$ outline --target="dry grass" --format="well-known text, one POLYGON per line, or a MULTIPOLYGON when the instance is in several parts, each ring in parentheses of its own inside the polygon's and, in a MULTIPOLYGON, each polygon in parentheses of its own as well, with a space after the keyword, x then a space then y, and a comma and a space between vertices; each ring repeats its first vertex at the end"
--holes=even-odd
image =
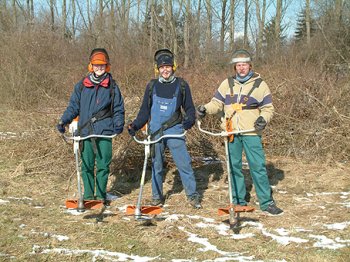
MULTIPOLYGON (((117 256, 92 254, 92 250, 102 250, 140 256, 157 257, 154 261, 169 261, 173 259, 185 259, 189 261, 206 261, 230 256, 235 258, 233 251, 246 258, 252 256, 252 260, 321 261, 347 261, 349 252, 350 228, 349 224, 342 230, 329 229, 325 225, 340 223, 349 223, 349 197, 350 185, 348 177, 350 170, 349 166, 340 162, 322 164, 296 160, 292 158, 268 156, 268 166, 270 182, 274 187, 274 197, 279 205, 286 211, 282 217, 268 217, 258 210, 253 213, 241 215, 247 224, 236 234, 229 230, 224 231, 229 235, 222 235, 214 226, 227 225, 226 217, 217 217, 217 208, 227 206, 228 193, 224 164, 214 164, 205 166, 199 160, 194 163, 195 172, 199 190, 203 196, 203 209, 195 211, 187 204, 178 175, 170 160, 164 186, 168 196, 163 216, 167 220, 155 220, 151 223, 141 223, 125 215, 119 208, 136 202, 143 157, 143 149, 129 139, 126 133, 114 140, 114 151, 111 177, 109 186, 110 192, 119 196, 118 200, 113 201, 108 213, 103 216, 102 222, 97 222, 98 213, 94 212, 87 212, 79 216, 70 215, 63 207, 65 199, 74 195, 76 186, 72 147, 64 143, 54 130, 54 121, 41 114, 3 111, 3 117, 0 121, 0 130, 7 131, 21 130, 16 138, 0 140, 1 155, 0 160, 0 199, 8 202, 0 203, 1 259, 17 261, 91 261, 93 256, 96 261, 117 260, 117 256), (303 239, 309 242, 303 243, 290 242, 284 246, 273 237, 283 236, 275 231, 282 228, 289 232, 289 236, 303 239), (318 241, 315 236, 324 236, 345 247, 333 250, 314 246, 318 241), (200 250, 206 246, 198 243, 192 234, 196 234, 197 238, 205 239, 219 250, 200 250), (233 236, 253 234, 251 238, 234 239, 233 236), (66 249, 66 254, 54 252, 55 248, 66 249), (178 220, 170 220, 169 215, 178 215, 178 220), (59 242, 58 235, 69 237, 59 242), (207 224, 203 229, 197 225, 201 222, 207 224), (260 229, 253 222, 258 223, 264 228, 260 229), (80 250, 79 254, 68 253, 80 250)), ((208 155, 220 157, 223 161, 223 148, 220 141, 211 140, 204 151, 208 155)), ((200 145, 194 142, 200 138, 194 128, 189 135, 193 149, 194 158, 199 156, 200 145)), ((150 200, 150 174, 148 170, 144 198, 144 205, 150 200)), ((251 205, 256 206, 256 197, 253 189, 251 193, 251 205)))

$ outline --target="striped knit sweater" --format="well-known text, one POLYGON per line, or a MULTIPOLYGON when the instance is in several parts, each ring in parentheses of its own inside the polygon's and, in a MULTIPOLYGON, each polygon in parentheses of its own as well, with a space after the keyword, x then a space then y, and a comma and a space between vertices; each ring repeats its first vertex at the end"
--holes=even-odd
MULTIPOLYGON (((234 96, 231 98, 228 79, 225 79, 220 85, 211 101, 205 105, 206 111, 209 114, 216 114, 223 111, 225 114, 223 121, 222 127, 225 131, 225 118, 232 118, 233 130, 243 130, 254 129, 254 123, 259 116, 262 116, 268 124, 273 116, 274 108, 272 102, 272 95, 267 85, 263 80, 261 83, 250 95, 246 103, 244 99, 252 88, 254 83, 261 76, 257 73, 255 73, 246 83, 240 83, 235 78, 235 84, 233 90, 234 96), (235 109, 234 104, 238 104, 243 104, 249 107, 257 107, 253 109, 240 110, 235 109)), ((256 135, 257 133, 253 132, 251 133, 247 133, 247 135, 256 135)))

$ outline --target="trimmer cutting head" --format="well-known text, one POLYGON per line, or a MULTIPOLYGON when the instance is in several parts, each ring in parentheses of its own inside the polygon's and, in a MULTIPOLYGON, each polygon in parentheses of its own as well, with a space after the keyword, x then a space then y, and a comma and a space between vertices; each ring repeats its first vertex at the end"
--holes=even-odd
MULTIPOLYGON (((85 209, 99 209, 103 207, 104 203, 103 201, 99 200, 84 200, 84 205, 85 209)), ((66 208, 73 209, 78 209, 79 207, 79 200, 75 199, 67 199, 65 205, 66 203, 66 208)))
POLYGON ((134 216, 143 215, 158 215, 163 211, 161 207, 155 206, 141 206, 140 210, 138 210, 136 206, 130 205, 126 207, 126 214, 129 215, 136 215, 134 216))

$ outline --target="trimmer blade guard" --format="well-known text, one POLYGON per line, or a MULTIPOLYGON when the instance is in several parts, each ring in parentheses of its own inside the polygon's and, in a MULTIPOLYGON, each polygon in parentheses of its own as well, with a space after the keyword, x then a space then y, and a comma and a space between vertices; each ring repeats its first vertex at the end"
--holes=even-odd
MULTIPOLYGON (((98 209, 103 207, 104 202, 100 200, 84 200, 84 205, 85 209, 98 209)), ((68 199, 65 204, 67 209, 77 209, 78 207, 78 200, 74 199, 68 199)))
MULTIPOLYGON (((255 208, 250 206, 245 206, 238 205, 234 206, 234 212, 238 213, 245 212, 252 212, 256 209, 255 208)), ((220 216, 224 215, 228 215, 230 212, 230 207, 226 207, 228 208, 219 208, 218 211, 218 215, 220 216)))
MULTIPOLYGON (((156 215, 160 214, 163 211, 161 207, 155 206, 141 206, 141 214, 156 215)), ((135 214, 136 206, 127 206, 126 210, 126 214, 129 215, 133 215, 135 214)))

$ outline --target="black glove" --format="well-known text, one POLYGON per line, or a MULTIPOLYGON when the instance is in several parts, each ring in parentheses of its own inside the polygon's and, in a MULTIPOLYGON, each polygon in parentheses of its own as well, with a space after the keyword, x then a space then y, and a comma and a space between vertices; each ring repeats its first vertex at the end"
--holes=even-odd
POLYGON ((135 136, 137 130, 136 129, 133 123, 130 123, 128 126, 128 132, 130 136, 135 136))
POLYGON ((56 127, 58 131, 62 134, 66 133, 65 132, 65 124, 61 121, 63 120, 60 120, 56 127))
POLYGON ((267 123, 263 117, 261 116, 259 116, 255 122, 254 125, 254 129, 255 127, 256 131, 261 131, 266 127, 267 123))
POLYGON ((182 123, 183 127, 185 130, 189 130, 193 125, 194 124, 193 121, 191 121, 187 116, 183 121, 182 123))
POLYGON ((123 128, 117 128, 119 129, 115 129, 114 132, 114 133, 118 135, 119 134, 123 132, 123 128))
POLYGON ((206 113, 206 107, 205 109, 204 105, 199 105, 196 110, 198 117, 201 118, 205 117, 206 113))

